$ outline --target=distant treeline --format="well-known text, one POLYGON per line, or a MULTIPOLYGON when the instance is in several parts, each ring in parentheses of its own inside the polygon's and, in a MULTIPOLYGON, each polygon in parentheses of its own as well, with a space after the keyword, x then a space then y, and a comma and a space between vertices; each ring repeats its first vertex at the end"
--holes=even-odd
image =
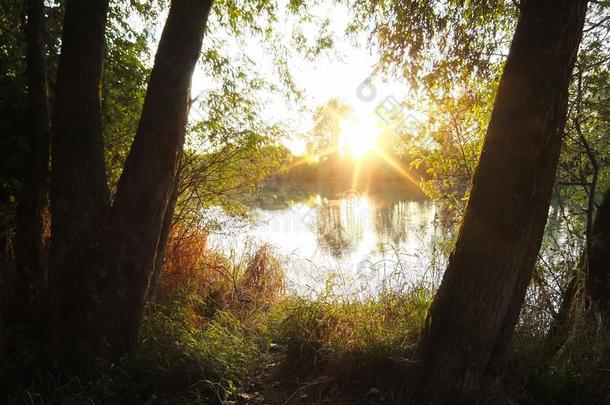
POLYGON ((347 156, 340 156, 336 153, 328 155, 318 161, 295 158, 282 170, 268 177, 266 182, 312 183, 321 180, 325 182, 331 181, 340 185, 344 184, 349 188, 366 189, 381 186, 388 182, 403 182, 416 188, 414 184, 425 178, 425 168, 421 167, 417 169, 410 167, 410 159, 406 157, 391 156, 386 154, 383 155, 371 152, 359 158, 355 158, 347 156))

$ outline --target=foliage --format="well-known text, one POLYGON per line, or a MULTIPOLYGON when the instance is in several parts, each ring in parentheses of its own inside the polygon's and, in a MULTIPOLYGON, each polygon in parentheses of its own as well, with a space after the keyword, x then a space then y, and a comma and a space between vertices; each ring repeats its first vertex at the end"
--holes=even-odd
POLYGON ((114 192, 138 125, 143 105, 150 68, 148 61, 151 59, 151 43, 154 32, 154 23, 159 14, 159 5, 153 2, 146 6, 131 2, 116 2, 111 6, 106 39, 106 50, 102 83, 102 119, 107 175, 110 189, 114 192), (133 26, 128 21, 138 21, 141 23, 133 26))
MULTIPOLYGON (((181 182, 179 190, 176 222, 180 222, 184 225, 188 223, 205 226, 211 231, 218 228, 201 216, 205 209, 215 205, 224 208, 227 213, 242 215, 246 212, 242 204, 243 199, 254 191, 256 183, 278 168, 284 160, 277 145, 285 129, 279 124, 268 123, 261 119, 261 104, 258 94, 266 85, 261 80, 250 76, 246 68, 231 65, 228 61, 221 58, 213 64, 212 73, 223 78, 218 90, 212 90, 200 95, 203 100, 197 100, 198 106, 194 110, 195 119, 189 130, 188 140, 181 167, 181 182)), ((212 53, 207 55, 213 60, 219 55, 212 53)))
POLYGON ((475 169, 489 118, 497 84, 497 80, 490 79, 482 84, 473 83, 463 91, 457 90, 451 95, 442 94, 438 95, 430 94, 427 101, 429 121, 418 136, 406 146, 413 157, 411 165, 416 168, 424 168, 428 176, 421 183, 422 189, 427 196, 438 203, 444 211, 443 219, 450 223, 457 224, 468 197, 470 182, 475 169))
POLYGON ((610 32, 610 25, 607 21, 610 15, 610 8, 601 4, 592 6, 589 14, 586 33, 579 53, 572 85, 570 104, 565 137, 565 144, 558 173, 557 188, 558 198, 566 205, 571 206, 573 212, 566 212, 566 218, 578 228, 578 221, 584 229, 593 216, 596 203, 610 184, 608 170, 610 159, 610 141, 607 135, 610 125, 610 111, 608 107, 610 98, 610 50, 606 40, 610 32))
POLYGON ((417 0, 399 1, 386 0, 364 1, 358 0, 354 2, 356 17, 353 29, 358 29, 358 22, 373 31, 372 42, 380 48, 380 70, 385 71, 392 70, 397 71, 415 87, 423 84, 426 89, 434 88, 448 92, 457 84, 485 78, 506 53, 518 12, 515 2, 508 0, 469 1, 459 0, 448 0, 433 2, 417 0))
POLYGON ((20 185, 21 174, 23 170, 22 162, 28 147, 26 134, 28 129, 27 120, 27 100, 25 74, 25 48, 21 22, 23 17, 23 11, 18 2, 2 1, 0 5, 0 95, 0 117, 0 130, 2 134, 0 138, 0 241, 10 237, 11 229, 14 225, 14 214, 16 199, 20 185))
POLYGON ((333 97, 324 104, 317 107, 313 114, 314 126, 307 145, 307 150, 310 154, 324 156, 330 154, 336 155, 339 142, 339 134, 341 130, 341 120, 346 118, 352 112, 352 108, 344 101, 333 97))
POLYGON ((571 86, 567 120, 562 151, 557 175, 554 195, 544 240, 539 255, 539 261, 524 312, 531 314, 534 307, 540 320, 548 326, 558 318, 563 306, 568 304, 566 298, 570 295, 571 283, 576 282, 579 286, 584 283, 587 270, 586 253, 591 234, 591 228, 601 196, 610 186, 609 180, 610 144, 607 134, 610 127, 610 113, 608 109, 610 68, 610 51, 606 40, 610 32, 610 9, 608 2, 591 3, 585 26, 585 32, 578 56, 571 86))

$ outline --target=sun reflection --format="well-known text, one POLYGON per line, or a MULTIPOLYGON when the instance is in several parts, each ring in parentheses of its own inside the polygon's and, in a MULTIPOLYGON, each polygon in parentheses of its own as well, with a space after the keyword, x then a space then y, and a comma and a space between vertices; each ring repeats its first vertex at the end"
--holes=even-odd
POLYGON ((371 205, 367 197, 363 195, 350 195, 340 199, 341 209, 345 212, 345 216, 354 215, 358 216, 364 214, 370 214, 371 209, 371 205))

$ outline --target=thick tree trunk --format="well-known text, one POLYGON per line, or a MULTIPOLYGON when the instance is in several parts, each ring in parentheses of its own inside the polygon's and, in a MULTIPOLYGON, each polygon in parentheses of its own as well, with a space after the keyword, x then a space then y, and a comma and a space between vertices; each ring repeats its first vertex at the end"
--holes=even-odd
POLYGON ((180 176, 181 170, 179 169, 176 174, 173 184, 172 192, 166 211, 164 215, 162 227, 157 247, 157 251, 148 294, 148 301, 154 301, 156 298, 158 289, 167 251, 167 245, 171 231, 175 208, 179 192, 180 184, 180 176))
POLYGON ((542 238, 558 161, 566 113, 568 87, 582 32, 587 0, 522 0, 521 13, 498 92, 479 162, 474 176, 470 197, 461 228, 443 280, 432 305, 415 357, 420 366, 419 375, 422 380, 414 386, 420 403, 456 403, 467 400, 494 357, 502 353, 509 340, 518 318, 542 238))
POLYGON ((0 381, 2 381, 6 376, 8 369, 8 362, 7 337, 5 324, 6 298, 10 295, 7 286, 8 282, 9 264, 8 239, 6 234, 0 229, 0 381))
POLYGON ((33 305, 40 292, 40 288, 44 280, 43 217, 47 199, 47 185, 49 170, 49 149, 50 125, 44 38, 45 29, 44 0, 27 0, 27 20, 25 29, 26 43, 26 72, 28 87, 28 99, 30 119, 29 140, 29 151, 26 163, 23 184, 18 204, 15 252, 16 256, 16 293, 23 314, 27 317, 32 316, 33 305))
POLYGON ((592 300, 604 316, 605 319, 610 320, 610 188, 604 194, 601 204, 598 209, 592 229, 589 256, 589 266, 587 278, 587 290, 592 300))
MULTIPOLYGON (((59 63, 52 133, 51 206, 52 221, 51 272, 55 314, 59 322, 71 313, 80 310, 81 304, 78 300, 81 279, 87 275, 78 274, 84 270, 81 264, 90 247, 93 235, 107 213, 109 205, 109 191, 106 181, 101 124, 100 97, 103 52, 108 5, 108 0, 68 0, 65 13, 61 53, 59 63)), ((59 324, 60 334, 72 326, 59 324)))
POLYGON ((169 14, 160 41, 149 83, 139 126, 118 185, 114 203, 111 209, 107 226, 100 239, 88 265, 90 274, 82 284, 94 285, 98 288, 84 287, 82 292, 93 291, 93 294, 80 293, 81 308, 73 313, 68 323, 70 333, 68 346, 76 349, 76 355, 82 359, 92 355, 115 358, 130 350, 136 343, 164 219, 170 200, 178 163, 184 141, 192 74, 200 53, 203 36, 212 0, 172 0, 169 14))
POLYGON ((5 331, 3 315, 3 306, 0 301, 0 381, 7 377, 8 367, 8 357, 7 353, 8 353, 5 340, 5 331))
POLYGON ((212 0, 173 0, 157 53, 138 130, 117 189, 116 199, 112 209, 110 227, 110 245, 114 247, 112 251, 110 273, 117 276, 111 287, 112 299, 107 301, 113 309, 107 319, 110 323, 107 337, 118 352, 129 350, 136 342, 165 216, 170 200, 184 141, 190 94, 191 77, 201 51, 202 41, 212 0))

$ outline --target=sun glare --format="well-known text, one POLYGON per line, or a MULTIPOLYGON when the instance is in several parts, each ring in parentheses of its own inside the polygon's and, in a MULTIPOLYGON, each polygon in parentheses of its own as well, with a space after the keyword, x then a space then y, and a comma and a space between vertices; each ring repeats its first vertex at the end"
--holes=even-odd
POLYGON ((290 150, 293 155, 298 156, 302 156, 306 153, 307 149, 307 145, 305 141, 303 139, 297 138, 290 138, 285 140, 284 141, 284 145, 290 150))
POLYGON ((377 149, 377 142, 380 130, 375 121, 374 117, 366 118, 359 117, 354 119, 345 119, 341 121, 341 131, 339 137, 339 150, 341 154, 348 155, 358 159, 367 153, 377 149))

